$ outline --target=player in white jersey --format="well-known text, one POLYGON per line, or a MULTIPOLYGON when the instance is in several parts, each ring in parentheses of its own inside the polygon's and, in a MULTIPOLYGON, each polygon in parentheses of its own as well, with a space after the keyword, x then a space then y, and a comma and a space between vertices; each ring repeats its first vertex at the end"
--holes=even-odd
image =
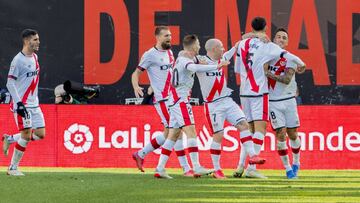
POLYGON ((195 72, 215 70, 230 63, 227 61, 223 61, 215 65, 210 65, 194 64, 194 57, 198 54, 200 47, 199 41, 196 35, 188 35, 184 37, 183 42, 184 51, 178 57, 172 72, 172 86, 171 88, 169 112, 170 111, 169 135, 163 146, 158 165, 154 176, 158 178, 172 178, 165 171, 165 166, 177 139, 182 131, 188 136, 187 142, 189 155, 191 160, 194 172, 194 177, 199 177, 202 175, 209 174, 213 171, 203 168, 200 164, 199 159, 198 148, 193 116, 192 112, 192 108, 188 100, 194 81, 194 76, 195 72))
MULTIPOLYGON (((249 130, 249 126, 246 120, 243 112, 230 96, 233 90, 227 87, 227 83, 223 69, 209 71, 196 73, 199 80, 201 90, 205 103, 204 107, 205 109, 205 115, 209 124, 213 138, 210 148, 210 152, 214 168, 213 178, 223 179, 226 178, 222 171, 220 166, 221 144, 223 136, 224 122, 227 120, 240 131, 240 138, 242 145, 247 151, 250 156, 249 162, 253 164, 263 164, 266 160, 255 155, 254 147, 252 139, 252 134, 249 130)), ((207 52, 206 56, 197 56, 209 64, 218 64, 222 60, 230 60, 237 50, 238 43, 231 49, 228 52, 224 53, 224 48, 222 42, 217 39, 210 39, 205 43, 205 48, 207 52)))
MULTIPOLYGON (((143 162, 146 155, 163 145, 168 134, 169 118, 170 118, 168 110, 168 96, 169 92, 171 75, 170 71, 175 61, 171 48, 171 33, 168 27, 164 26, 159 26, 155 29, 156 45, 144 53, 138 66, 132 75, 132 85, 134 89, 134 95, 138 98, 143 96, 143 88, 139 86, 139 78, 143 71, 146 70, 152 87, 154 92, 154 105, 158 114, 159 115, 164 126, 164 133, 152 139, 150 143, 146 145, 140 150, 131 155, 136 162, 138 168, 144 173, 143 162)), ((177 155, 185 176, 193 176, 193 172, 188 163, 185 152, 182 140, 180 136, 175 145, 175 151, 177 155)))
POLYGON ((31 29, 26 29, 22 32, 23 50, 16 55, 11 63, 9 72, 8 74, 7 87, 13 99, 10 107, 14 115, 15 121, 20 132, 20 133, 11 136, 6 134, 3 135, 3 152, 7 155, 10 144, 16 142, 10 165, 7 172, 8 175, 17 176, 25 175, 18 170, 18 166, 24 153, 28 143, 31 140, 39 140, 45 138, 45 123, 43 114, 39 106, 38 93, 38 87, 40 70, 40 66, 38 61, 38 57, 34 52, 39 50, 40 42, 38 32, 31 29))
MULTIPOLYGON (((297 129, 300 125, 300 124, 295 97, 297 86, 295 79, 295 72, 302 73, 305 71, 305 64, 297 57, 291 54, 285 54, 286 55, 277 58, 269 62, 269 72, 267 72, 269 89, 270 118, 272 127, 276 130, 277 146, 278 153, 286 170, 286 175, 288 179, 296 178, 300 165, 300 151, 301 143, 297 133, 297 129), (288 148, 286 142, 286 133, 289 137, 293 155, 293 163, 290 165, 288 153, 288 148)), ((288 34, 286 30, 281 28, 275 32, 274 42, 282 48, 285 48, 288 44, 288 34)))
MULTIPOLYGON (((240 74, 241 81, 240 90, 240 98, 244 113, 253 133, 253 138, 255 153, 259 156, 266 131, 266 126, 268 119, 268 93, 267 78, 265 75, 265 71, 264 64, 286 51, 273 43, 265 43, 258 38, 249 38, 240 41, 235 64, 235 72, 240 74)), ((264 18, 260 17, 257 17, 252 20, 253 33, 260 33, 264 35, 266 30, 266 22, 264 18)), ((256 170, 256 166, 250 164, 246 171, 245 177, 266 178, 256 170)), ((238 169, 237 170, 238 172, 236 176, 240 176, 244 170, 244 166, 246 157, 246 153, 242 147, 238 169)))

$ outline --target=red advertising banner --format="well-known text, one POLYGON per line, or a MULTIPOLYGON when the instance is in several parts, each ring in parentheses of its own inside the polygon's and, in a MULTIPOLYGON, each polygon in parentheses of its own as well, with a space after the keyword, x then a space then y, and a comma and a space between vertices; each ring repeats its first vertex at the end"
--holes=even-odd
MULTIPOLYGON (((46 136, 45 140, 31 142, 28 146, 21 165, 28 166, 75 167, 135 167, 131 154, 141 148, 149 142, 151 138, 162 133, 162 126, 154 108, 150 106, 93 105, 41 105, 46 121, 46 136)), ((358 125, 360 121, 360 106, 300 106, 299 110, 301 122, 299 133, 302 142, 301 155, 301 164, 303 169, 360 169, 359 155, 360 149, 360 131, 358 125)), ((209 149, 212 139, 204 115, 202 106, 193 106, 200 152, 200 160, 203 165, 210 168, 212 166, 209 149)), ((233 127, 227 124, 224 133, 221 162, 223 168, 235 168, 238 162, 240 149, 239 132, 233 127)), ((269 127, 261 155, 268 160, 261 168, 272 169, 281 169, 282 165, 277 153, 274 132, 269 127)), ((17 131, 13 117, 7 105, 0 105, 0 133, 17 133, 17 131)), ((155 167, 157 163, 159 150, 146 156, 145 167, 155 167)), ((166 167, 179 167, 175 153, 173 153, 166 167)), ((12 156, 6 157, 1 153, 0 158, 0 165, 7 166, 12 156)), ((183 142, 186 146, 186 137, 183 142)), ((12 146, 9 154, 12 154, 12 146)))

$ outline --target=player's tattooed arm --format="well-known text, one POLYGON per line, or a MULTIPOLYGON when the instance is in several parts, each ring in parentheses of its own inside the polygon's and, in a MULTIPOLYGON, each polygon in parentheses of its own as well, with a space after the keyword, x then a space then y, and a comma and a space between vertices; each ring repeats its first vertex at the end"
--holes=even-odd
POLYGON ((269 71, 266 72, 266 76, 269 78, 285 84, 289 84, 294 74, 295 74, 295 70, 291 68, 286 68, 285 73, 285 75, 276 75, 272 73, 269 71))

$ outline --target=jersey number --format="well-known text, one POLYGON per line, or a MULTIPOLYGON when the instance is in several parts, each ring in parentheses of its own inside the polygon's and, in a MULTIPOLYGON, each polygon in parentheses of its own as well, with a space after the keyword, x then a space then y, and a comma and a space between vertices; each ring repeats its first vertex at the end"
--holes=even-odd
POLYGON ((271 111, 270 114, 272 119, 276 119, 275 113, 271 111))
POLYGON ((175 69, 177 68, 173 69, 172 84, 173 87, 177 87, 178 85, 179 74, 177 69, 175 69))

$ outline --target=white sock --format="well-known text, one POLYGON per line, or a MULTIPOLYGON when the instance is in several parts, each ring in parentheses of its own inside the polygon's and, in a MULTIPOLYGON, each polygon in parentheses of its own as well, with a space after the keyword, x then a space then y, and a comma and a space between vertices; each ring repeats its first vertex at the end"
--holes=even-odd
POLYGON ((157 169, 159 171, 160 171, 164 170, 167 162, 174 146, 175 144, 175 142, 169 139, 166 139, 165 143, 162 145, 162 149, 158 164, 157 169))
POLYGON ((185 173, 192 169, 190 167, 190 166, 188 162, 184 148, 183 141, 182 139, 178 139, 175 143, 174 148, 176 154, 178 158, 180 165, 185 173))
MULTIPOLYGON (((255 132, 253 135, 254 150, 255 154, 255 155, 259 155, 260 153, 264 138, 264 134, 260 132, 255 132)), ((248 168, 254 170, 256 170, 256 164, 251 164, 251 165, 249 164, 248 168)))
POLYGON ((188 150, 189 154, 192 164, 193 168, 199 168, 201 166, 199 162, 199 155, 198 150, 197 139, 195 138, 189 138, 187 141, 188 146, 188 150))
POLYGON ((161 134, 152 139, 150 143, 149 143, 140 150, 138 151, 138 155, 143 159, 149 153, 160 147, 160 146, 164 144, 165 140, 165 138, 163 134, 161 134))
POLYGON ((290 138, 290 145, 292 149, 293 160, 293 164, 300 165, 300 154, 301 142, 298 136, 296 140, 291 140, 290 138))
POLYGON ((21 133, 17 133, 17 134, 10 135, 7 140, 8 140, 9 143, 14 143, 18 141, 21 136, 21 133))
POLYGON ((11 162, 10 169, 16 169, 18 166, 21 159, 22 158, 27 145, 28 141, 20 137, 14 148, 13 156, 12 157, 11 162))
POLYGON ((219 170, 221 169, 220 164, 221 148, 221 143, 218 143, 213 140, 210 147, 210 150, 212 162, 215 170, 219 170))
POLYGON ((289 162, 288 149, 286 143, 286 141, 280 142, 282 141, 278 141, 277 146, 278 153, 280 157, 284 167, 286 170, 287 171, 292 170, 292 169, 289 162))
POLYGON ((240 140, 242 144, 242 146, 246 152, 250 157, 254 156, 256 154, 254 150, 254 144, 252 140, 252 134, 249 130, 245 130, 240 132, 240 140))
POLYGON ((253 136, 254 150, 256 155, 259 155, 261 150, 262 144, 263 146, 264 134, 260 132, 255 132, 253 136))
POLYGON ((238 166, 241 167, 245 167, 245 163, 247 156, 248 155, 244 146, 243 145, 242 143, 240 151, 240 156, 238 166))

